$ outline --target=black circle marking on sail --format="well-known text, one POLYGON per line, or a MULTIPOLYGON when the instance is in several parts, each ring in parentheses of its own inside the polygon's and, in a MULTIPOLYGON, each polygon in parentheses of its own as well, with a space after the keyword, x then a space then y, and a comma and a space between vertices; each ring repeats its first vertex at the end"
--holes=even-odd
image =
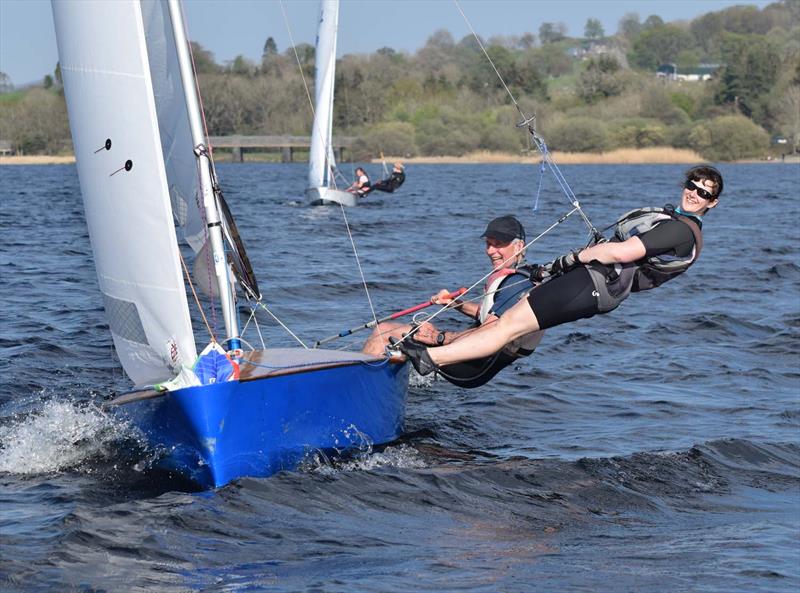
POLYGON ((111 149, 112 143, 111 139, 109 137, 105 142, 103 146, 94 151, 95 154, 101 151, 101 150, 105 150, 107 151, 111 149))
POLYGON ((129 159, 125 163, 122 167, 111 173, 110 176, 113 176, 122 170, 129 171, 133 168, 133 161, 129 159))

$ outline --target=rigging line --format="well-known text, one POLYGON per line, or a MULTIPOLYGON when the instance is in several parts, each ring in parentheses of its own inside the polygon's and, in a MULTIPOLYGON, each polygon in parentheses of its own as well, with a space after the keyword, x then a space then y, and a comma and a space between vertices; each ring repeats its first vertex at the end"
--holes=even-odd
POLYGON ((301 77, 306 93, 312 116, 312 118, 315 114, 315 110, 313 101, 311 97, 310 92, 302 67, 293 37, 291 29, 283 2, 283 0, 279 0, 279 3, 292 47, 301 77))
POLYGON ((557 179, 562 189, 573 206, 577 208, 582 218, 596 239, 600 236, 596 228, 582 209, 577 199, 562 174, 549 155, 543 140, 535 131, 535 122, 536 116, 528 117, 523 111, 501 75, 469 20, 462 9, 458 0, 453 0, 456 6, 497 76, 523 120, 517 127, 526 126, 537 145, 557 179), (543 146, 546 152, 541 151, 543 146))
POLYGON ((309 349, 307 345, 293 332, 265 305, 260 301, 255 304, 264 310, 288 333, 305 349, 309 349))
POLYGON ((567 198, 573 205, 578 208, 579 213, 595 239, 599 239, 602 235, 582 209, 578 200, 562 172, 553 159, 549 150, 543 138, 531 130, 531 135, 536 145, 543 157, 542 162, 542 166, 547 165, 567 198))
POLYGON ((192 281, 189 272, 182 254, 178 250, 178 253, 182 266, 185 275, 193 296, 210 337, 213 342, 217 342, 215 335, 209 324, 199 300, 192 281))
POLYGON ((341 202, 339 204, 351 244, 362 281, 367 299, 370 307, 375 325, 378 325, 377 317, 376 313, 365 277, 358 253, 351 231, 344 207, 341 202))
MULTIPOLYGON (((581 209, 575 205, 572 210, 563 215, 556 221, 529 242, 525 244, 524 249, 526 249, 564 222, 570 216, 581 209)), ((467 294, 484 281, 495 272, 493 269, 467 288, 463 295, 467 294)), ((434 319, 447 309, 451 308, 449 304, 443 306, 429 317, 428 321, 434 319)), ((401 342, 414 335, 418 330, 418 328, 414 328, 398 341, 401 342)), ((503 266, 512 260, 517 255, 513 255, 502 262, 503 266)))
POLYGON ((471 31, 477 42, 499 79, 512 101, 518 111, 523 118, 527 119, 526 115, 524 114, 512 93, 506 84, 502 76, 496 67, 475 30, 472 26, 469 20, 463 11, 458 0, 453 0, 457 8, 471 31))
POLYGON ((261 342, 262 349, 266 348, 265 344, 256 316, 256 309, 252 307, 250 309, 250 314, 247 321, 241 331, 241 333, 243 336, 252 320, 253 322, 257 333, 261 342))

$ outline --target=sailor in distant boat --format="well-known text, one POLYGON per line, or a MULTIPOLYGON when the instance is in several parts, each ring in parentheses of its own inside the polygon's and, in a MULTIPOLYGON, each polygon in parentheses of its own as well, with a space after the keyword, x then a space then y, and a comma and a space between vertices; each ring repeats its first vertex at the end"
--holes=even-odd
POLYGON ((395 162, 391 174, 388 178, 380 180, 371 186, 370 191, 377 190, 389 193, 393 193, 403 185, 406 177, 403 164, 400 162, 395 162))
POLYGON ((616 222, 615 236, 609 241, 599 241, 581 250, 571 252, 538 269, 533 275, 544 281, 532 289, 528 297, 514 306, 494 324, 485 325, 464 337, 440 348, 428 348, 409 340, 399 342, 398 349, 409 357, 420 374, 444 371, 454 364, 492 355, 523 335, 614 310, 631 293, 654 288, 686 271, 699 257, 702 246, 702 218, 709 210, 717 206, 723 187, 723 179, 718 170, 709 166, 697 166, 686 171, 680 207, 644 208, 627 213, 616 222))
MULTIPOLYGON (((444 346, 472 333, 479 327, 495 323, 500 316, 525 297, 532 287, 529 270, 524 261, 525 247, 525 231, 523 225, 513 216, 509 215, 493 219, 482 236, 486 241, 486 252, 494 270, 485 283, 483 299, 479 302, 463 302, 452 298, 445 288, 431 298, 432 303, 443 305, 453 304, 452 308, 472 319, 475 323, 473 327, 463 331, 443 331, 427 322, 418 326, 388 322, 380 324, 373 332, 362 350, 367 354, 382 355, 390 338, 399 339, 413 330, 412 338, 417 345, 444 346)), ((478 359, 452 365, 440 369, 440 374, 451 383, 467 388, 477 387, 486 383, 501 370, 518 359, 532 354, 542 337, 544 331, 536 331, 520 336, 500 350, 478 359)))
POLYGON ((356 178, 352 185, 347 190, 348 192, 353 193, 359 196, 363 196, 369 193, 371 185, 369 178, 363 168, 359 167, 355 170, 356 178))

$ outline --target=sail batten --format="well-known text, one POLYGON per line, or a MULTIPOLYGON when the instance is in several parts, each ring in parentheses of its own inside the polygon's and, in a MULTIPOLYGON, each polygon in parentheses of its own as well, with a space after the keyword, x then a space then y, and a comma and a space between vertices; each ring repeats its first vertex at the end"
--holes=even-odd
POLYGON ((169 379, 180 365, 191 365, 196 353, 180 260, 168 182, 146 42, 142 3, 135 0, 121 0, 114 2, 52 2, 59 54, 82 194, 98 278, 116 350, 126 372, 138 386, 169 379))

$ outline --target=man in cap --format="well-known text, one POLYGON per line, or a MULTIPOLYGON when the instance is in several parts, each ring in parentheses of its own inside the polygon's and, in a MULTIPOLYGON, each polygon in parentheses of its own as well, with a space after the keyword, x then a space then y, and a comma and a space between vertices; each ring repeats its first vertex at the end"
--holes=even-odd
MULTIPOLYGON (((426 322, 418 326, 388 322, 378 325, 364 346, 363 352, 376 355, 382 355, 390 338, 399 339, 410 332, 417 343, 435 347, 450 344, 473 332, 479 327, 495 323, 503 313, 527 295, 533 286, 524 265, 525 241, 525 231, 523 225, 513 216, 507 215, 491 220, 482 236, 485 240, 486 254, 490 259, 493 270, 486 282, 482 299, 478 302, 453 300, 445 288, 431 298, 435 304, 449 305, 474 321, 473 326, 463 331, 443 331, 431 324, 426 322)), ((543 332, 537 331, 520 337, 499 351, 487 357, 440 368, 438 373, 453 384, 469 388, 485 384, 501 370, 519 358, 531 354, 541 339, 543 332)))
POLYGON ((405 181, 404 165, 400 162, 395 162, 390 177, 380 180, 371 186, 371 190, 377 190, 385 192, 392 193, 398 189, 405 181))

